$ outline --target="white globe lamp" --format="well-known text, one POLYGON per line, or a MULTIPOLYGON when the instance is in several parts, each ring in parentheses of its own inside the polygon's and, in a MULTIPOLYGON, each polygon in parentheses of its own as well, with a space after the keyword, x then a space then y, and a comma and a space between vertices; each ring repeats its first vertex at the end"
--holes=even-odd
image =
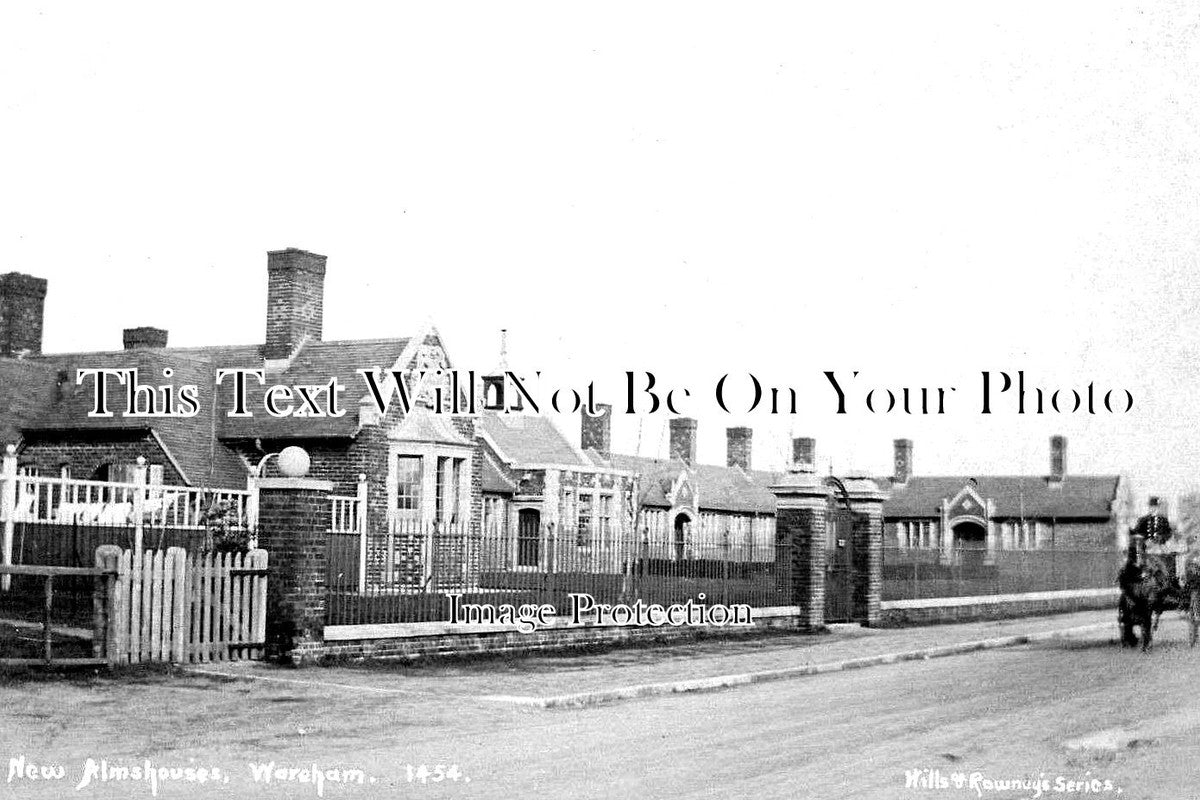
POLYGON ((310 456, 303 448, 296 446, 290 446, 283 449, 278 456, 278 468, 283 475, 290 478, 300 478, 305 476, 309 471, 311 464, 310 456))

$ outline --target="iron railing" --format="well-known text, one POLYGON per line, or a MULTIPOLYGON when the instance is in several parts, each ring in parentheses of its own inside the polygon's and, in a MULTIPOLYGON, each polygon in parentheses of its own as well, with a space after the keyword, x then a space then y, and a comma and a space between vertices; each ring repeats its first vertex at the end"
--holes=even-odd
POLYGON ((1115 550, 1093 549, 1046 549, 996 550, 989 552, 986 548, 956 547, 945 553, 936 548, 902 548, 888 547, 883 549, 882 600, 905 600, 1115 587, 1116 575, 1125 556, 1115 550))
POLYGON ((461 595, 461 603, 501 605, 548 604, 565 613, 572 593, 589 594, 599 604, 635 603, 671 605, 688 601, 769 607, 788 604, 790 595, 790 546, 747 548, 727 542, 654 543, 647 537, 599 537, 582 546, 576 536, 557 536, 543 527, 536 537, 491 533, 484 535, 466 525, 399 522, 387 534, 331 533, 327 539, 326 624, 351 624, 444 621, 450 620, 450 595, 461 595), (360 546, 365 547, 366 574, 360 574, 360 546))

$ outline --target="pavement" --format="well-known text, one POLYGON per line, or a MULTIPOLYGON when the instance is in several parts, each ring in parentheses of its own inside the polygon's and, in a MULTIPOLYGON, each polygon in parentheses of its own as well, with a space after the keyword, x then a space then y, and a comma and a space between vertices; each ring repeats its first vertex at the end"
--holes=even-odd
POLYGON ((792 636, 613 651, 585 656, 506 658, 455 663, 287 669, 258 664, 214 665, 189 672, 150 670, 0 680, 0 753, 64 767, 64 780, 0 781, 0 799, 151 797, 150 789, 115 780, 75 789, 89 759, 120 765, 220 767, 226 782, 209 786, 167 784, 158 797, 244 797, 259 800, 319 796, 302 776, 350 768, 366 776, 360 785, 324 786, 330 800, 411 796, 495 800, 530 797, 594 798, 639 797, 684 800, 735 797, 846 799, 1013 798, 1098 795, 1128 799, 1196 798, 1200 742, 1200 650, 1188 646, 1188 626, 1175 613, 1164 616, 1151 653, 1117 645, 1114 613, 1093 613, 879 632, 839 627, 827 636, 792 636), (740 686, 730 691, 687 691, 577 707, 531 706, 486 699, 493 696, 548 697, 827 664, 851 664, 868 659, 879 666, 841 669, 740 686), (952 657, 934 657, 979 643, 1017 641, 1030 636, 1022 646, 987 646, 952 657), (918 651, 929 656, 887 662, 874 658, 918 651), (277 768, 269 784, 255 775, 255 764, 277 768))
POLYGON ((1104 610, 1060 615, 899 629, 872 629, 840 624, 821 634, 788 633, 741 639, 706 639, 684 644, 619 649, 593 654, 545 654, 418 664, 403 662, 374 662, 337 667, 283 668, 259 662, 201 665, 190 669, 199 673, 290 684, 339 688, 346 691, 434 697, 540 708, 577 707, 658 695, 726 689, 757 683, 948 656, 1108 631, 1116 638, 1115 612, 1104 610))

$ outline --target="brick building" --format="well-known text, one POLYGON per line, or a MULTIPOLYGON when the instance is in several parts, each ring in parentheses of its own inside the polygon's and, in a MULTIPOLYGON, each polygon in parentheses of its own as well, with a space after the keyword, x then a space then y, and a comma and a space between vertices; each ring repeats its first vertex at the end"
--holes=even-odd
MULTIPOLYGON (((121 351, 42 354, 41 322, 47 282, 15 273, 0 277, 0 374, 4 404, 0 427, 9 441, 19 444, 19 466, 24 474, 104 481, 128 481, 137 457, 146 458, 150 483, 211 489, 246 489, 252 475, 273 476, 274 462, 265 457, 295 443, 311 455, 311 476, 333 482, 335 494, 354 495, 362 475, 367 485, 369 528, 384 531, 397 520, 420 520, 470 528, 480 517, 482 466, 473 418, 432 414, 437 376, 407 387, 413 408, 403 414, 392 379, 381 381, 387 409, 381 414, 356 370, 435 370, 451 366, 439 333, 432 328, 389 339, 328 341, 323 338, 323 303, 326 257, 289 248, 267 254, 268 286, 264 342, 245 346, 169 347, 167 331, 151 328, 126 328, 121 351), (109 376, 106 385, 111 417, 88 416, 95 400, 92 381, 76 382, 77 369, 137 370, 139 385, 197 386, 199 415, 146 418, 124 414, 129 381, 109 376), (267 386, 327 385, 335 375, 345 388, 341 416, 271 416, 263 411, 267 386), (262 369, 266 385, 247 380, 248 416, 234 415, 235 394, 229 378, 218 387, 218 371, 235 368, 262 369)), ((144 411, 151 401, 151 389, 139 390, 136 406, 144 411)), ((161 392, 152 398, 160 411, 167 399, 161 392)))
POLYGON ((601 403, 598 416, 582 415, 579 446, 570 442, 548 418, 486 414, 480 420, 484 471, 483 480, 484 526, 489 538, 502 543, 488 561, 497 568, 620 572, 632 557, 686 561, 709 559, 774 561, 774 498, 769 488, 780 475, 750 469, 751 431, 747 428, 729 428, 729 458, 726 466, 700 465, 696 458, 696 420, 685 418, 671 420, 670 458, 657 459, 613 453, 611 447, 611 407, 601 403))
MULTIPOLYGON (((694 558, 745 561, 773 561, 775 557, 775 499, 770 489, 781 477, 779 473, 752 470, 752 429, 743 427, 727 428, 727 457, 725 465, 701 465, 696 458, 697 421, 686 417, 670 420, 669 459, 663 460, 618 454, 592 448, 589 452, 595 461, 624 469, 641 476, 639 503, 641 518, 639 529, 647 536, 653 557, 678 560, 694 558)), ((606 416, 595 422, 584 419, 585 440, 588 424, 607 425, 606 416)))
POLYGON ((595 462, 585 451, 571 444, 551 421, 544 417, 486 414, 479 419, 484 465, 484 527, 489 543, 489 565, 499 570, 621 572, 634 525, 629 508, 636 489, 634 473, 595 462))
POLYGON ((937 553, 943 562, 964 558, 988 561, 997 551, 1046 549, 1091 550, 1123 550, 1128 531, 1134 520, 1133 501, 1128 479, 1118 475, 1078 475, 1067 472, 1067 438, 1055 435, 1050 441, 1049 473, 1042 475, 977 475, 928 476, 913 474, 913 441, 901 438, 894 442, 894 474, 878 483, 888 486, 889 496, 883 507, 885 546, 903 551, 937 553))
MULTIPOLYGON (((166 330, 127 328, 120 351, 42 354, 41 337, 46 281, 16 273, 0 276, 0 432, 19 445, 19 465, 27 475, 126 482, 138 457, 147 459, 150 484, 245 490, 251 477, 273 475, 269 455, 295 443, 310 453, 312 477, 332 481, 335 495, 354 496, 365 478, 367 530, 392 534, 384 558, 388 580, 428 584, 431 543, 412 531, 431 524, 483 539, 478 557, 493 570, 620 572, 633 559, 773 562, 776 545, 776 486, 784 475, 752 468, 752 430, 728 428, 725 465, 698 464, 695 419, 672 419, 667 459, 655 459, 612 452, 611 409, 582 418, 579 443, 573 443, 546 418, 516 414, 457 416, 433 413, 436 388, 449 400, 444 376, 406 387, 414 405, 404 414, 390 379, 382 381, 387 410, 381 413, 356 370, 431 370, 453 366, 435 328, 388 339, 326 341, 323 332, 325 256, 290 248, 269 253, 264 342, 242 346, 170 347, 166 330), (128 386, 111 377, 106 385, 114 414, 91 418, 92 387, 75 382, 77 369, 137 369, 140 384, 196 385, 201 415, 146 418, 121 413, 128 386), (235 416, 233 387, 217 384, 218 369, 262 369, 266 384, 324 385, 335 375, 346 390, 339 416, 271 416, 262 412, 266 388, 251 379, 246 396, 253 415, 235 416)), ((966 551, 990 556, 1004 549, 1120 547, 1131 520, 1129 485, 1121 476, 1073 475, 1066 469, 1066 439, 1053 437, 1050 472, 1044 476, 915 476, 910 440, 895 442, 893 477, 873 482, 890 495, 883 507, 886 547, 953 560, 966 551)), ((793 462, 815 464, 812 439, 796 439, 793 462)), ((148 388, 137 396, 140 408, 151 400, 148 388)))

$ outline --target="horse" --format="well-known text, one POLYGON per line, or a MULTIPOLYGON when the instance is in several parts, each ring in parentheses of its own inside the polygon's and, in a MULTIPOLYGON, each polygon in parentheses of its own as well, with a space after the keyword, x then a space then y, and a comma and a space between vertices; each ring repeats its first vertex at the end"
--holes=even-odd
POLYGON ((1193 549, 1188 555, 1185 561, 1184 572, 1184 586, 1187 596, 1187 609, 1190 633, 1190 646, 1194 648, 1200 635, 1200 552, 1193 549))
POLYGON ((1163 609, 1163 602, 1170 583, 1168 574, 1161 564, 1156 564, 1148 561, 1140 567, 1130 564, 1123 570, 1120 582, 1122 592, 1119 605, 1119 618, 1123 646, 1137 646, 1137 638, 1133 628, 1138 627, 1142 628, 1142 648, 1144 652, 1151 650, 1153 634, 1163 609))

